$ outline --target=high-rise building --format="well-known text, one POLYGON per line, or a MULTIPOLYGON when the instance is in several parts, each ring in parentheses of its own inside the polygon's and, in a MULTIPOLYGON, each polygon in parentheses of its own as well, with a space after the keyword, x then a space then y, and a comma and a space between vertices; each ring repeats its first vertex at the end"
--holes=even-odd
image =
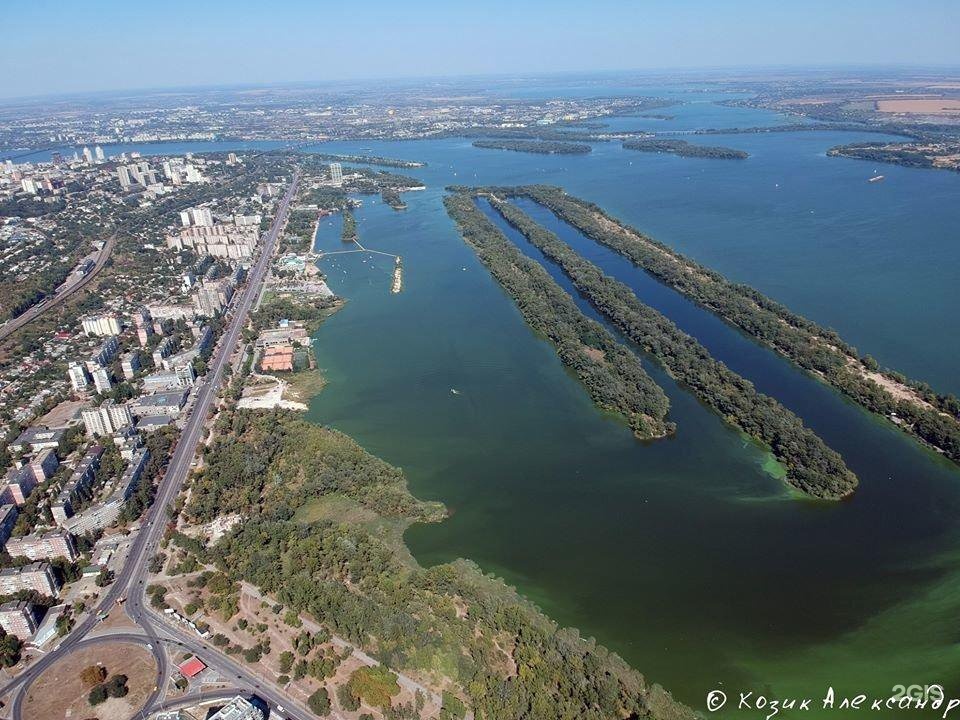
POLYGON ((17 636, 22 642, 32 637, 37 629, 36 617, 32 605, 24 600, 12 600, 0 605, 0 625, 7 634, 17 636))
POLYGON ((112 428, 109 423, 109 416, 101 413, 99 408, 89 408, 81 411, 81 418, 84 423, 87 434, 93 436, 104 436, 112 433, 112 428))
POLYGON ((50 560, 60 557, 66 558, 70 562, 75 562, 79 555, 72 537, 68 532, 59 529, 44 533, 35 533, 7 540, 5 548, 10 557, 26 557, 33 561, 44 560, 50 560))
POLYGON ((186 165, 186 181, 189 183, 201 183, 205 181, 205 179, 198 169, 192 165, 186 165))
POLYGON ((84 333, 89 336, 105 336, 119 335, 121 331, 119 320, 116 315, 108 314, 101 315, 89 316, 82 319, 82 328, 84 333))
POLYGON ((132 424, 133 420, 130 408, 127 404, 119 405, 112 400, 107 400, 100 407, 81 410, 81 416, 88 434, 103 436, 112 434, 132 424))
POLYGON ((68 374, 73 390, 79 392, 86 390, 89 385, 90 379, 84 366, 77 362, 71 361, 68 367, 68 374))
POLYGON ((33 468, 28 463, 11 469, 7 472, 5 479, 6 483, 0 492, 0 504, 14 503, 18 506, 24 505, 27 499, 38 484, 33 468))
POLYGON ((329 165, 331 183, 338 187, 342 186, 343 180, 342 168, 341 164, 336 162, 329 165))
POLYGON ((127 166, 121 166, 123 165, 117 167, 118 179, 121 187, 125 189, 130 187, 133 183, 133 181, 129 170, 127 166))
POLYGON ((104 341, 85 363, 87 371, 92 374, 96 369, 107 366, 113 359, 116 355, 119 349, 119 344, 116 336, 109 336, 104 341))
POLYGON ((105 367, 99 367, 92 372, 93 381, 98 394, 106 394, 112 389, 113 385, 109 369, 105 367))
POLYGON ((19 513, 19 509, 17 505, 13 503, 0 505, 0 542, 5 543, 10 537, 19 513))
POLYGON ((32 178, 22 178, 21 183, 22 189, 26 192, 33 194, 38 194, 40 187, 38 183, 32 178))
POLYGON ((130 351, 121 355, 121 368, 125 379, 132 380, 141 366, 140 363, 139 353, 136 351, 130 351))
POLYGON ((59 465, 59 461, 55 450, 49 448, 45 448, 36 454, 30 461, 30 465, 38 482, 42 482, 50 478, 56 471, 59 465))
POLYGON ((98 144, 94 150, 95 157, 97 162, 101 163, 105 161, 105 155, 103 150, 98 144))
POLYGON ((60 584, 49 563, 36 562, 22 567, 13 567, 0 570, 0 594, 7 595, 15 593, 21 590, 32 590, 49 597, 56 597, 59 593, 60 584))
POLYGON ((84 160, 87 164, 93 164, 94 158, 93 153, 89 147, 84 147, 82 151, 83 156, 84 160))
POLYGON ((187 227, 193 226, 202 227, 212 227, 214 223, 211 211, 206 207, 195 207, 180 212, 180 217, 182 226, 187 227))

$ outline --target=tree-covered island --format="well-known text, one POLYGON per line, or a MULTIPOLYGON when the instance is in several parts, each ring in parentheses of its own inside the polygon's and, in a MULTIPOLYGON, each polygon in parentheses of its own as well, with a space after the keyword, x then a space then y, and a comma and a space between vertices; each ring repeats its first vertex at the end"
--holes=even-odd
POLYGON ((707 146, 692 144, 682 140, 651 138, 640 138, 624 141, 621 146, 625 149, 647 152, 675 154, 682 157, 720 159, 745 159, 749 157, 748 153, 736 149, 720 146, 707 146))

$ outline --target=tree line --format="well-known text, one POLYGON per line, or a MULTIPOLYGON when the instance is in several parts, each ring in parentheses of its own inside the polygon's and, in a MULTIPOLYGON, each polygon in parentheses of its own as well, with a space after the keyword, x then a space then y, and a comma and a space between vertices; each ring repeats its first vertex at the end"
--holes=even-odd
POLYGON ((745 433, 767 445, 787 469, 787 482, 807 494, 823 499, 839 499, 852 493, 857 484, 856 476, 847 468, 838 453, 831 449, 793 413, 774 399, 757 391, 751 383, 714 358, 696 339, 681 331, 673 322, 657 311, 639 301, 632 289, 602 272, 597 266, 583 258, 554 234, 541 226, 512 204, 495 199, 491 202, 507 221, 548 257, 559 265, 583 294, 633 341, 660 361, 671 375, 689 387, 703 402, 745 433))
POLYGON ((620 343, 600 324, 584 315, 571 298, 538 263, 523 255, 477 207, 472 197, 464 194, 453 194, 444 199, 447 211, 457 224, 463 237, 507 294, 512 297, 526 322, 534 331, 550 340, 563 364, 574 372, 599 408, 623 415, 639 438, 663 437, 674 428, 665 419, 670 405, 666 395, 644 370, 638 357, 620 343))
POLYGON ((732 282, 720 274, 674 251, 667 246, 612 218, 596 205, 569 195, 558 187, 539 185, 499 189, 500 193, 526 196, 545 206, 591 239, 614 250, 687 297, 831 385, 870 411, 895 420, 901 429, 960 464, 960 400, 952 394, 939 394, 928 385, 881 366, 868 355, 862 355, 835 332, 795 313, 749 286, 732 282), (911 390, 917 399, 897 398, 869 376, 877 373, 911 390))

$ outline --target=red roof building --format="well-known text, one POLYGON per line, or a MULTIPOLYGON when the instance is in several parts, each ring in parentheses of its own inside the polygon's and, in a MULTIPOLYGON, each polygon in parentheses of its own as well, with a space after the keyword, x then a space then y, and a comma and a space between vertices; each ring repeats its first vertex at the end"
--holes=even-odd
POLYGON ((185 678, 191 679, 193 678, 206 669, 206 665, 198 658, 195 656, 178 666, 181 673, 185 678))

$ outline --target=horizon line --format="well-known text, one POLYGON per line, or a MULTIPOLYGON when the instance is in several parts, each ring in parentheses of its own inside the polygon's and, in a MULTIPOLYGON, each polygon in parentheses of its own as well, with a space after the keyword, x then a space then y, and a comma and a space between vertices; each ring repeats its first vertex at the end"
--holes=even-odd
POLYGON ((493 79, 532 80, 539 77, 579 77, 586 78, 606 75, 627 74, 649 75, 733 72, 798 72, 819 73, 835 71, 933 71, 960 71, 960 63, 929 63, 917 64, 868 62, 818 65, 813 64, 712 65, 645 68, 594 69, 590 70, 576 69, 502 72, 498 73, 464 73, 441 75, 366 76, 353 78, 286 80, 255 82, 228 82, 200 83, 193 85, 161 85, 140 87, 110 88, 41 93, 30 95, 0 96, 0 105, 65 100, 73 98, 103 96, 119 94, 144 95, 163 93, 195 93, 218 90, 263 89, 291 87, 321 87, 325 85, 343 85, 357 83, 388 83, 493 79))

